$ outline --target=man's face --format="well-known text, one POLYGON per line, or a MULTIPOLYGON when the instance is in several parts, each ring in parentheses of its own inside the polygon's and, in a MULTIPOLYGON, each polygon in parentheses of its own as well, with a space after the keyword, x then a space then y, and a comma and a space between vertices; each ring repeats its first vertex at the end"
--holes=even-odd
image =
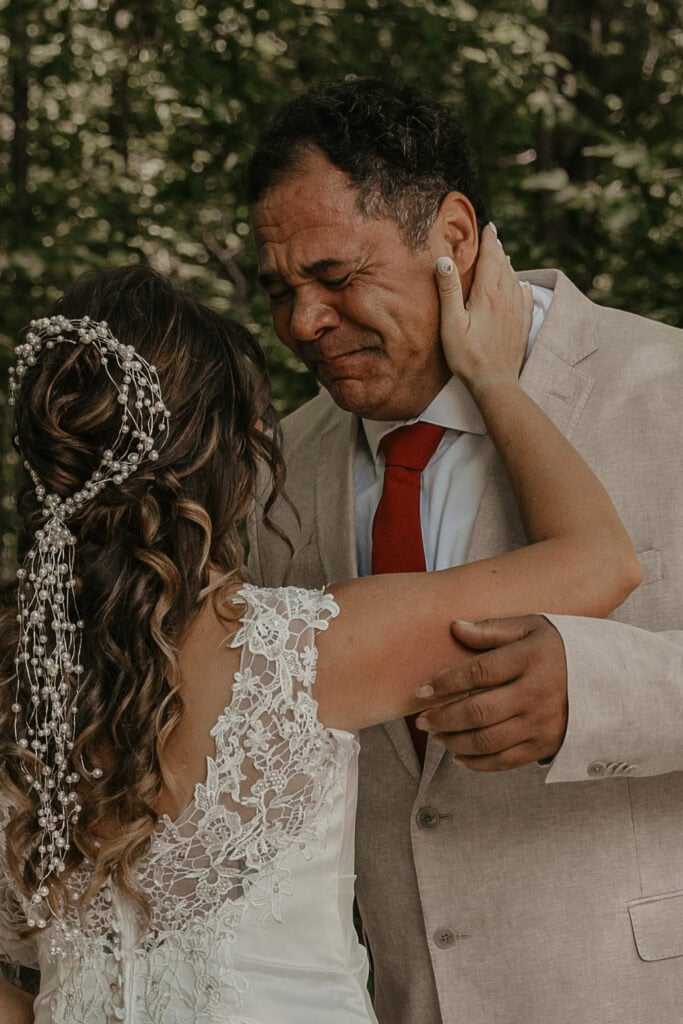
POLYGON ((274 326, 279 339, 300 357, 341 407, 359 415, 380 420, 403 419, 420 414, 450 376, 439 345, 438 303, 434 274, 435 253, 432 245, 415 253, 406 244, 394 220, 364 219, 357 210, 356 195, 346 176, 321 153, 313 152, 284 180, 266 192, 252 212, 262 282, 270 297, 274 326))

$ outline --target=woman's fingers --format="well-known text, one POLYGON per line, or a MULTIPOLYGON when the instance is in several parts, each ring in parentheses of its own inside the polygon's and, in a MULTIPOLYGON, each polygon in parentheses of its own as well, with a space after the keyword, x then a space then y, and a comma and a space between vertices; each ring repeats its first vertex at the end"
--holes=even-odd
POLYGON ((530 286, 521 287, 492 226, 488 224, 482 233, 478 257, 466 303, 462 289, 462 282, 454 261, 448 256, 439 257, 436 262, 436 279, 439 296, 441 339, 445 358, 451 371, 461 377, 470 387, 483 375, 500 374, 518 375, 526 347, 531 320, 533 301, 530 286))
POLYGON ((440 307, 440 333, 446 359, 452 369, 452 362, 456 357, 458 348, 469 327, 470 318, 465 306, 460 276, 454 262, 450 257, 442 256, 436 260, 436 277, 440 307))
POLYGON ((478 286, 485 290, 495 290, 510 273, 510 264, 499 239, 494 225, 490 223, 485 226, 480 238, 479 257, 477 266, 476 281, 478 286))

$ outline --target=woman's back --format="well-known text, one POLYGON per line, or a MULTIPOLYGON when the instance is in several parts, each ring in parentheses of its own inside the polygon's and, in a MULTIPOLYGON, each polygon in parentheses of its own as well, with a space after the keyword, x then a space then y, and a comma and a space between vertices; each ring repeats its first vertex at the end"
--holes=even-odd
MULTIPOLYGON (((331 1021, 365 1024, 373 1019, 366 992, 367 964, 351 921, 357 742, 351 733, 321 727, 312 690, 315 677, 315 636, 339 611, 332 596, 290 588, 272 592, 247 586, 240 593, 246 602, 243 623, 232 643, 242 647, 239 672, 225 683, 226 705, 212 731, 216 752, 208 759, 205 782, 197 784, 193 799, 174 821, 165 814, 159 818, 150 852, 135 864, 136 878, 150 905, 147 923, 112 885, 101 889, 80 915, 74 902, 64 923, 54 921, 31 940, 3 950, 25 962, 34 958, 41 968, 41 992, 34 1009, 37 1024, 118 1021, 208 1024, 212 1022, 331 1021)), ((11 935, 13 914, 26 919, 32 910, 4 880, 2 935, 11 935)), ((69 880, 75 898, 87 888, 91 871, 85 866, 69 880)))

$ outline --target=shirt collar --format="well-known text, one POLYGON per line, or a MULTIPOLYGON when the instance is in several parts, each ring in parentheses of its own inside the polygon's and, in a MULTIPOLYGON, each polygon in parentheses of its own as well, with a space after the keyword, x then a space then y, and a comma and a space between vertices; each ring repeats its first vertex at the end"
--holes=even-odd
MULTIPOLYGON (((381 421, 366 419, 362 420, 364 432, 373 460, 377 459, 380 442, 385 435, 400 426, 420 421, 432 423, 454 431, 483 435, 487 433, 486 426, 479 410, 465 384, 458 378, 453 376, 420 415, 407 421, 381 421)), ((534 302, 531 328, 525 356, 525 363, 528 358, 553 297, 552 291, 535 285, 531 285, 534 302)))

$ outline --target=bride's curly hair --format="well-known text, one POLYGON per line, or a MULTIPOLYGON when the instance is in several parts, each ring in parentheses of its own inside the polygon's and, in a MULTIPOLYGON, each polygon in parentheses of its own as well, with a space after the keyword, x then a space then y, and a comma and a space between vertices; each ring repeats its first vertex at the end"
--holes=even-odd
MULTIPOLYGON (((256 494, 262 494, 264 466, 272 501, 285 480, 279 426, 274 412, 263 353, 249 331, 175 289, 165 277, 139 265, 84 276, 56 304, 51 314, 107 321, 113 334, 157 367, 163 400, 171 415, 159 459, 92 499, 68 523, 77 537, 75 575, 79 614, 84 621, 83 670, 73 762, 102 765, 103 777, 81 782, 78 799, 83 809, 74 828, 64 874, 48 880, 51 909, 63 911, 68 902, 67 879, 85 860, 94 866, 93 882, 85 896, 91 897, 109 876, 144 911, 146 902, 135 886, 133 865, 148 849, 157 818, 154 807, 163 785, 175 789, 164 759, 165 746, 184 709, 179 691, 178 640, 210 594, 218 610, 223 589, 243 578, 243 553, 238 529, 256 494)), ((16 444, 48 491, 65 497, 80 489, 117 437, 121 412, 116 393, 91 346, 59 346, 43 351, 24 379, 16 407, 16 444)), ((37 796, 28 789, 21 762, 31 755, 14 743, 15 659, 17 647, 16 586, 7 587, 0 617, 0 785, 20 808, 6 834, 8 865, 25 894, 35 891, 40 868, 37 796)), ((43 516, 28 474, 18 494, 20 563, 29 548, 43 516)))

